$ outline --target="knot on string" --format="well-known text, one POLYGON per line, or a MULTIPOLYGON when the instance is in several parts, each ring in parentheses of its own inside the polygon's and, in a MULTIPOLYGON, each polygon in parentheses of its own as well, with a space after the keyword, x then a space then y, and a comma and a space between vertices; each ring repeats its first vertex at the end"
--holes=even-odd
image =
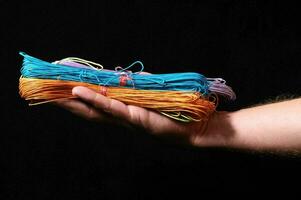
POLYGON ((131 81, 133 86, 133 89, 134 87, 135 89, 134 84, 132 77, 131 78, 132 71, 128 70, 126 70, 127 68, 124 69, 120 66, 118 66, 116 67, 115 68, 116 73, 119 77, 119 85, 121 86, 125 86, 127 85, 127 81, 131 81))
POLYGON ((107 96, 107 87, 103 86, 98 86, 100 87, 99 90, 100 94, 103 94, 101 95, 107 96))
POLYGON ((130 80, 132 83, 133 88, 135 88, 135 84, 133 78, 132 79, 132 74, 138 74, 143 71, 144 67, 142 62, 138 61, 135 61, 135 62, 125 68, 123 68, 120 66, 115 67, 115 76, 114 76, 110 79, 105 82, 104 86, 106 86, 113 80, 117 78, 119 78, 119 85, 121 86, 125 86, 127 85, 127 81, 130 80), (138 64, 142 67, 141 68, 140 71, 132 73, 133 72, 127 69, 129 69, 135 65, 138 64))
POLYGON ((131 80, 133 84, 132 78, 130 78, 128 74, 120 74, 119 79, 119 85, 122 86, 126 86, 127 85, 127 81, 130 80, 131 80))

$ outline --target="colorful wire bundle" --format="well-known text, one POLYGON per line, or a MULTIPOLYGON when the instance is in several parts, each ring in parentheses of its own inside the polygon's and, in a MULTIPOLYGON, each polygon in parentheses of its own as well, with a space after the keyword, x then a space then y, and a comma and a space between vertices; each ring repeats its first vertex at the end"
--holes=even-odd
POLYGON ((124 69, 116 69, 116 71, 104 70, 102 66, 96 63, 76 58, 69 58, 51 63, 37 59, 22 52, 20 53, 24 58, 23 65, 21 71, 22 76, 28 78, 54 79, 55 80, 64 80, 90 83, 99 85, 120 87, 121 86, 129 88, 152 90, 165 90, 188 91, 194 91, 202 93, 203 95, 207 95, 211 92, 215 92, 219 94, 224 95, 231 99, 235 99, 235 95, 231 88, 225 85, 225 81, 219 78, 215 79, 208 79, 204 76, 198 73, 191 73, 193 72, 183 73, 157 74, 141 74, 144 68, 143 64, 139 60, 124 69), (141 70, 137 72, 133 73, 127 70, 136 64, 141 64, 141 70), (85 65, 79 64, 74 66, 75 61, 80 61, 85 65), (99 69, 93 67, 92 63, 102 67, 99 69), (213 90, 216 88, 222 88, 222 90, 213 90), (66 65, 66 63, 70 64, 66 65))
POLYGON ((21 78, 19 83, 20 95, 25 99, 30 101, 30 105, 34 105, 54 101, 61 99, 75 98, 72 94, 72 88, 76 86, 83 86, 91 89, 111 98, 124 102, 124 103, 142 107, 155 110, 170 117, 175 118, 181 121, 198 121, 202 119, 207 119, 211 113, 215 110, 215 104, 214 99, 211 101, 201 98, 200 93, 194 92, 166 91, 144 90, 138 90, 127 88, 111 87, 107 87, 81 82, 68 81, 44 79, 21 78))
POLYGON ((73 87, 78 86, 85 86, 102 94, 125 103, 155 110, 169 117, 185 122, 207 120, 211 114, 215 109, 217 102, 215 98, 210 98, 213 94, 222 95, 230 99, 235 99, 235 95, 231 88, 225 84, 225 80, 218 78, 209 79, 199 73, 183 73, 161 74, 146 74, 142 73, 144 67, 140 60, 123 69, 119 66, 113 71, 104 69, 102 65, 79 58, 71 57, 51 63, 38 59, 21 52, 20 54, 24 57, 23 64, 21 71, 22 75, 19 82, 20 96, 30 101, 30 105, 35 105, 60 99, 75 98, 71 92, 73 87), (136 64, 140 64, 141 68, 139 72, 132 73, 128 69, 136 64))

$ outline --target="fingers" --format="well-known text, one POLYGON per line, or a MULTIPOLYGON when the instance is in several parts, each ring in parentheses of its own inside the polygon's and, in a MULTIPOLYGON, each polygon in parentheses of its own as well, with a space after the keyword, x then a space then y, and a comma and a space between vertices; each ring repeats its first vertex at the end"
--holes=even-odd
MULTIPOLYGON (((90 104, 96 108, 101 110, 109 114, 114 117, 116 121, 123 122, 122 120, 131 124, 141 126, 146 129, 149 130, 154 129, 154 125, 153 127, 150 118, 150 116, 156 115, 157 117, 158 113, 154 114, 154 113, 143 108, 131 105, 127 105, 119 101, 112 99, 108 98, 89 89, 84 87, 79 86, 74 88, 73 89, 73 95, 74 95, 80 98, 84 101, 90 104), (119 120, 122 119, 121 121, 119 120)), ((155 118, 154 116, 153 119, 155 118)))
POLYGON ((163 116, 155 112, 139 107, 131 105, 127 105, 117 100, 108 98, 87 88, 80 86, 77 87, 73 88, 72 92, 74 96, 76 96, 96 108, 96 110, 99 109, 117 118, 122 119, 132 124, 141 126, 148 130, 152 132, 161 132, 162 129, 167 131, 172 130, 179 130, 179 125, 175 122, 170 119, 163 116))
POLYGON ((110 114, 115 117, 120 118, 127 120, 131 118, 131 115, 127 106, 123 103, 119 101, 112 99, 110 99, 85 87, 78 86, 78 87, 73 88, 72 93, 73 95, 78 97, 84 101, 90 104, 96 108, 110 114))
MULTIPOLYGON (((56 104, 84 118, 96 121, 107 122, 126 126, 131 125, 139 126, 143 128, 152 134, 157 135, 168 136, 179 138, 189 138, 190 131, 186 130, 193 130, 196 128, 191 129, 190 125, 184 125, 177 122, 158 113, 144 108, 131 105, 127 105, 119 101, 112 99, 106 97, 87 88, 80 86, 73 88, 72 93, 75 96, 79 98, 79 100, 74 99, 64 100, 57 102, 56 104)), ((181 141, 184 139, 180 139, 181 141)))
POLYGON ((168 133, 181 135, 187 137, 187 126, 178 123, 170 119, 163 116, 156 112, 148 110, 147 109, 131 105, 127 105, 119 101, 112 99, 106 97, 87 88, 80 86, 73 88, 72 92, 74 96, 76 96, 88 104, 85 104, 82 102, 74 100, 66 104, 61 104, 75 113, 89 119, 99 119, 103 120, 109 116, 112 116, 111 121, 115 123, 120 123, 129 122, 130 124, 137 125, 142 127, 153 134, 158 135, 164 133, 168 133), (108 115, 104 115, 102 111, 103 111, 108 115))
POLYGON ((107 121, 109 120, 107 116, 103 113, 91 106, 78 100, 75 100, 72 99, 68 100, 61 100, 54 102, 54 104, 63 108, 81 117, 85 118, 89 120, 96 121, 107 121))

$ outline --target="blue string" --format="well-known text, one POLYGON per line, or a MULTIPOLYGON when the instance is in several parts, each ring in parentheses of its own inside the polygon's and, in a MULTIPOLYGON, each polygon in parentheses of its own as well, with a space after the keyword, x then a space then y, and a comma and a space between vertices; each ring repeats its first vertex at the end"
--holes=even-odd
POLYGON ((186 91, 194 91, 202 93, 204 95, 208 95, 208 90, 209 84, 205 76, 201 74, 192 72, 180 73, 158 74, 139 74, 143 71, 144 67, 142 62, 138 61, 121 70, 116 71, 96 70, 92 68, 83 68, 51 63, 47 62, 31 56, 23 52, 19 53, 24 57, 21 72, 22 76, 28 78, 50 79, 83 82, 100 85, 120 87, 120 80, 119 80, 121 73, 124 73, 131 79, 122 87, 149 90, 163 90, 186 91), (140 64, 141 70, 137 72, 133 73, 126 71, 136 64, 140 64))

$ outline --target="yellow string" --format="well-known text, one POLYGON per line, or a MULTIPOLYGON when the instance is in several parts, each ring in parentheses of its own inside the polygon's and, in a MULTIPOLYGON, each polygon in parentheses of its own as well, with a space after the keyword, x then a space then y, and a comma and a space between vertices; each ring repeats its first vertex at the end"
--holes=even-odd
POLYGON ((60 64, 63 61, 71 62, 75 62, 78 63, 83 64, 92 68, 96 70, 103 70, 104 68, 101 64, 91 61, 76 57, 68 57, 61 60, 53 62, 56 64, 60 64))

